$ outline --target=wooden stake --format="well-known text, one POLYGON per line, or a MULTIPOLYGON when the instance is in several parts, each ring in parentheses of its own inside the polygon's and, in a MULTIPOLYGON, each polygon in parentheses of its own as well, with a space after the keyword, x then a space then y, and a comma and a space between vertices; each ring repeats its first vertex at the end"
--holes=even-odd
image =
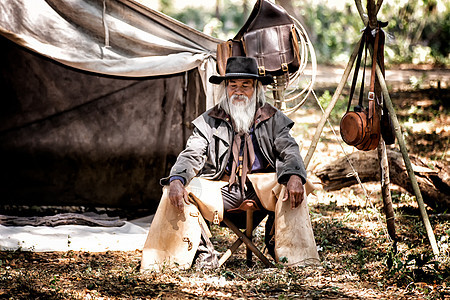
MULTIPOLYGON (((376 73, 383 92, 385 102, 391 117, 394 126, 395 132, 405 164, 419 207, 429 240, 435 257, 439 256, 439 250, 436 241, 434 233, 432 229, 421 193, 418 184, 417 180, 413 171, 412 166, 401 130, 387 87, 382 71, 378 64, 376 66, 376 73)), ((368 20, 370 27, 376 27, 377 20, 376 16, 381 6, 382 2, 381 0, 375 6, 375 0, 368 0, 367 7, 369 15, 368 20)), ((357 7, 362 7, 360 0, 355 0, 357 7)), ((364 23, 365 19, 363 13, 358 9, 358 10, 364 23)))
POLYGON ((386 221, 388 233, 392 240, 395 242, 397 239, 395 227, 395 216, 392 201, 390 189, 390 177, 388 160, 386 148, 386 145, 383 139, 381 138, 377 149, 378 151, 378 157, 380 165, 381 190, 385 213, 386 217, 386 221))
POLYGON ((397 140, 399 144, 400 148, 411 183, 415 194, 426 230, 434 255, 437 256, 439 255, 439 250, 436 241, 434 233, 432 229, 421 193, 412 166, 401 130, 401 128, 396 115, 382 72, 378 64, 377 63, 376 69, 376 73, 381 86, 385 102, 391 117, 392 122, 394 126, 395 131, 397 140))

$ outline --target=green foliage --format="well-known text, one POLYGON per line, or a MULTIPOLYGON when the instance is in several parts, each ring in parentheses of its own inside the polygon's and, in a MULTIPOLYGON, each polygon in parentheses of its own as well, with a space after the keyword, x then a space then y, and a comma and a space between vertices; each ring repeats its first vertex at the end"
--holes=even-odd
MULTIPOLYGON (((449 64, 450 40, 450 4, 440 0, 404 1, 384 1, 378 20, 390 22, 384 30, 387 34, 386 47, 386 62, 391 63, 412 63, 417 64, 426 63, 449 64)), ((303 5, 301 13, 310 32, 316 50, 319 63, 345 63, 360 35, 359 31, 364 27, 353 2, 347 2, 344 9, 338 10, 319 3, 315 5, 306 1, 297 1, 299 6, 303 5)))
POLYGON ((173 8, 172 5, 172 0, 160 0, 161 11, 166 14, 170 15, 170 12, 171 14, 173 8))
MULTIPOLYGON (((358 14, 354 5, 346 4, 345 10, 339 11, 330 8, 321 3, 314 5, 304 5, 300 11, 310 32, 310 37, 314 45, 317 57, 319 63, 329 63, 333 64, 340 63, 344 63, 348 60, 354 45, 358 40, 360 36, 359 30, 362 29, 362 22, 358 14)), ((300 5, 307 2, 301 1, 299 4, 300 5)))
POLYGON ((58 275, 53 275, 53 279, 50 282, 49 287, 50 289, 58 291, 60 289, 57 285, 60 280, 58 275))
POLYGON ((440 262, 434 259, 432 255, 428 253, 414 252, 412 248, 411 251, 396 252, 391 248, 388 252, 385 258, 385 264, 387 268, 387 274, 399 284, 407 285, 411 282, 424 282, 433 283, 437 281, 444 280, 450 275, 448 262, 442 261, 440 262))
MULTIPOLYGON (((343 99, 339 99, 336 104, 330 115, 329 120, 330 118, 331 122, 335 124, 340 122, 340 120, 344 114, 347 108, 348 101, 348 97, 344 97, 343 99)), ((320 103, 324 109, 325 111, 326 107, 330 104, 332 98, 332 94, 327 90, 325 90, 325 91, 318 99, 320 103)))
POLYGON ((448 64, 450 58, 448 54, 450 50, 450 4, 445 1, 433 0, 411 1, 406 2, 397 0, 383 3, 380 19, 390 21, 386 30, 388 33, 387 50, 386 52, 388 61, 392 63, 412 63, 416 64, 425 63, 429 63, 448 64))
POLYGON ((164 4, 160 4, 163 8, 162 11, 172 17, 200 31, 207 33, 214 37, 226 40, 235 36, 236 34, 245 22, 247 18, 244 14, 243 6, 239 2, 227 0, 224 0, 221 4, 220 8, 222 13, 217 17, 215 11, 188 6, 184 9, 176 12, 171 3, 171 0, 164 0, 164 4))
POLYGON ((188 8, 181 13, 175 14, 175 18, 188 25, 195 28, 200 28, 205 25, 204 19, 201 12, 200 11, 193 8, 188 8))
MULTIPOLYGON (((442 0, 394 0, 392 1, 384 1, 378 17, 382 21, 389 21, 388 27, 384 28, 387 34, 385 53, 386 62, 391 64, 404 63, 429 63, 445 65, 450 64, 450 2, 442 0)), ((353 1, 343 1, 341 6, 334 7, 321 1, 303 0, 292 0, 297 14, 302 16, 316 52, 318 63, 343 64, 347 62, 355 44, 361 35, 360 30, 363 29, 363 24, 353 1)), ((243 1, 222 0, 219 9, 220 15, 216 17, 216 12, 211 9, 194 8, 187 6, 182 10, 176 10, 172 0, 160 0, 161 11, 198 30, 218 38, 226 40, 233 37, 245 23, 248 16, 244 16, 243 1)), ((363 6, 367 5, 364 0, 363 6)))

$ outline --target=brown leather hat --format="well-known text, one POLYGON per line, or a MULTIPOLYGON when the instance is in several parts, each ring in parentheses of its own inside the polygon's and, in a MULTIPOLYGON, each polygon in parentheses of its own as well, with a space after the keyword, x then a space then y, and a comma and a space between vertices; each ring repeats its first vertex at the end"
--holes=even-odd
POLYGON ((228 79, 252 79, 259 80, 264 86, 273 82, 273 78, 271 75, 259 76, 258 69, 256 59, 249 57, 236 56, 228 58, 226 67, 226 71, 224 76, 217 75, 213 75, 209 78, 209 82, 216 84, 220 84, 223 80, 228 79))

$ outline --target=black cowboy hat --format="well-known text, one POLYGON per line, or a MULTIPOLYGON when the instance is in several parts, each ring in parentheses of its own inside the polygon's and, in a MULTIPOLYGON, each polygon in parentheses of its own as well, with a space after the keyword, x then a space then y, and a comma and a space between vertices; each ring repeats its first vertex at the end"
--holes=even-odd
POLYGON ((236 56, 228 58, 226 67, 226 71, 224 76, 217 75, 213 75, 209 78, 209 82, 215 84, 220 84, 223 80, 228 79, 255 79, 260 81, 264 86, 273 82, 273 78, 271 75, 259 76, 258 69, 256 59, 249 57, 236 56))

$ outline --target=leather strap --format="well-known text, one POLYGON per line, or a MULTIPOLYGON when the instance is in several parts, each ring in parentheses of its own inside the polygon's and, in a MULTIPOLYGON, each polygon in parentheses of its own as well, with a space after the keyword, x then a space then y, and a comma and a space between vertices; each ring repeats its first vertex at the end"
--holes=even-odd
MULTIPOLYGON (((375 90, 376 67, 377 63, 378 48, 379 38, 379 32, 380 28, 378 27, 377 26, 376 31, 374 46, 374 49, 372 63, 371 77, 370 88, 369 94, 374 94, 375 90)), ((372 97, 373 100, 375 98, 370 96, 369 97, 369 101, 372 97)))
MULTIPOLYGON (((369 44, 368 37, 370 33, 370 28, 367 27, 364 32, 360 40, 359 48, 356 61, 355 66, 350 93, 349 100, 347 108, 347 113, 351 108, 351 104, 354 94, 358 77, 359 71, 361 64, 363 50, 365 50, 365 56, 362 81, 358 105, 363 108, 363 100, 365 76, 365 71, 367 52, 367 45, 369 44)), ((375 105, 370 103, 370 96, 374 95, 376 74, 375 73, 376 69, 377 57, 378 53, 379 27, 377 27, 376 32, 374 48, 373 59, 371 74, 371 79, 369 91, 369 119, 371 119, 375 110, 375 105)), ((371 98, 374 99, 374 97, 371 98)))
POLYGON ((371 78, 369 92, 368 96, 369 102, 369 120, 371 120, 372 119, 375 112, 375 86, 376 70, 378 51, 379 33, 380 29, 378 25, 376 29, 373 56, 372 63, 371 78))
POLYGON ((360 40, 359 43, 359 48, 357 56, 356 64, 353 76, 352 82, 349 99, 347 110, 347 112, 349 112, 351 107, 351 104, 353 97, 357 81, 359 70, 361 62, 362 53, 364 48, 365 42, 365 36, 363 35, 360 40))
POLYGON ((364 57, 364 62, 363 69, 362 80, 361 84, 359 97, 358 106, 361 109, 363 109, 364 105, 363 106, 364 96, 365 80, 367 60, 367 48, 369 44, 369 42, 367 34, 364 35, 366 43, 364 57))

